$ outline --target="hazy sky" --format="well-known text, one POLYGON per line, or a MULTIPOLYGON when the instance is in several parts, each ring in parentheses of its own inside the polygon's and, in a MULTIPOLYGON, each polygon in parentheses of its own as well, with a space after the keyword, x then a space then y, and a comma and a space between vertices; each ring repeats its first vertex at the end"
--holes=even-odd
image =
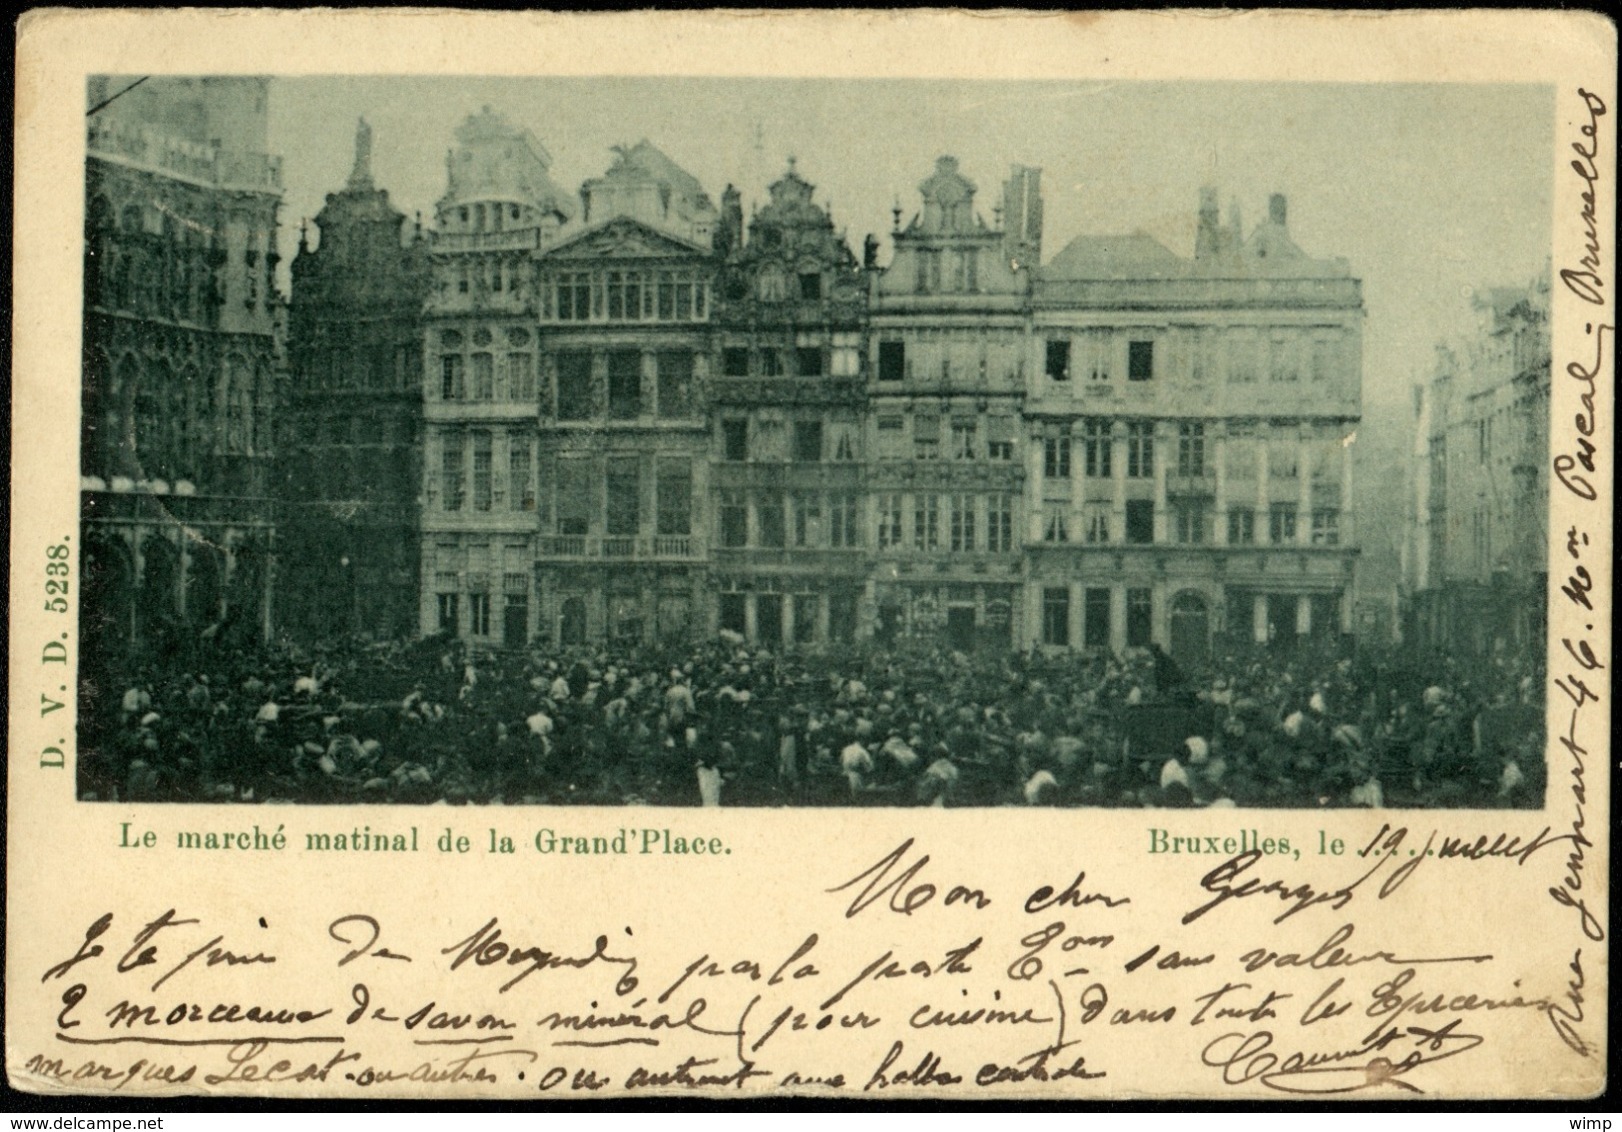
POLYGON ((1293 238, 1311 256, 1344 256, 1365 285, 1365 406, 1394 407, 1428 365, 1434 343, 1462 329, 1472 288, 1527 282, 1543 267, 1550 241, 1554 89, 1544 86, 1218 84, 591 78, 278 78, 271 86, 270 147, 284 158, 286 247, 290 257, 299 219, 317 213, 326 193, 341 188, 351 166, 355 119, 364 114, 374 129, 373 178, 405 213, 421 210, 427 223, 445 186, 445 157, 456 124, 486 103, 534 133, 553 155, 553 178, 568 191, 608 168, 611 146, 648 138, 701 181, 715 200, 730 181, 744 194, 746 214, 792 153, 858 254, 865 233, 888 234, 896 198, 910 218, 936 155, 951 153, 980 190, 976 203, 989 224, 1010 163, 1041 166, 1046 207, 1045 261, 1076 235, 1148 231, 1181 255, 1191 254, 1199 185, 1209 183, 1240 204, 1247 229, 1265 214, 1270 192, 1286 193, 1293 238))

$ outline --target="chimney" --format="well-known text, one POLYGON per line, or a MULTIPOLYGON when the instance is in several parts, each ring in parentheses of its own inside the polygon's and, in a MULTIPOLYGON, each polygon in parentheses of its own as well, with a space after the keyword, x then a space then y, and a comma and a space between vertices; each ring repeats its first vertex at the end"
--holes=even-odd
POLYGON ((724 256, 742 247, 744 225, 741 204, 741 194, 733 185, 728 184, 722 195, 719 237, 717 241, 718 249, 724 256))
POLYGON ((1272 224, 1282 228, 1287 227, 1287 200, 1285 194, 1275 193, 1270 196, 1269 207, 1269 219, 1272 224))
POLYGON ((1197 260, 1217 255, 1221 243, 1219 225, 1219 206, 1217 190, 1209 185, 1200 189, 1195 254, 1197 260))
POLYGON ((1040 193, 1040 168, 1014 165, 1004 187, 1002 218, 1005 254, 1010 262, 1017 262, 1024 266, 1034 266, 1040 262, 1043 227, 1043 203, 1040 193))

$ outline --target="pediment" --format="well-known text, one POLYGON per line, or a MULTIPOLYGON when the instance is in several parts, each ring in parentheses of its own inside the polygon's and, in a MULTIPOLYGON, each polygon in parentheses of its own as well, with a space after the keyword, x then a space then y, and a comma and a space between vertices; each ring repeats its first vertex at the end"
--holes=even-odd
POLYGON ((566 240, 544 253, 544 258, 571 260, 636 259, 682 257, 700 257, 708 254, 706 249, 659 231, 637 221, 625 218, 615 218, 566 240))

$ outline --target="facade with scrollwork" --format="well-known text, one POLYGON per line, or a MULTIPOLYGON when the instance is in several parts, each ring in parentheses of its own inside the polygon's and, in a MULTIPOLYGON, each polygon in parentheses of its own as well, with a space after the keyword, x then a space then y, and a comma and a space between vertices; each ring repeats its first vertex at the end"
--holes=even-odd
POLYGON ((284 308, 275 283, 281 163, 266 152, 268 79, 186 77, 92 77, 88 89, 81 451, 85 654, 137 647, 166 655, 184 654, 200 640, 254 641, 269 635, 272 623, 275 425, 283 358, 284 308))
POLYGON ((904 227, 897 206, 893 261, 874 278, 869 316, 869 486, 875 557, 871 632, 883 641, 905 636, 939 638, 959 649, 1014 647, 1028 639, 1023 594, 1027 438, 1021 412, 1026 393, 1032 270, 1040 250, 1041 217, 1037 170, 1016 167, 1005 189, 1002 224, 988 225, 975 207, 976 187, 949 156, 918 186, 922 207, 904 227))
POLYGON ((788 171, 769 187, 769 199, 745 227, 739 195, 730 185, 723 197, 719 255, 720 282, 715 315, 719 364, 710 385, 711 558, 714 571, 715 613, 718 626, 771 646, 853 641, 871 629, 863 622, 872 564, 869 500, 864 479, 867 455, 864 351, 867 279, 828 212, 813 202, 814 188, 798 174, 791 159, 788 171))
POLYGON ((429 282, 427 244, 419 220, 411 227, 371 177, 371 129, 363 120, 358 127, 354 168, 343 189, 328 195, 315 220, 319 239, 312 245, 304 228, 293 264, 289 327, 289 375, 282 485, 281 557, 298 568, 284 573, 280 628, 305 639, 346 632, 393 637, 413 635, 419 622, 419 506, 423 421, 421 316, 429 282))

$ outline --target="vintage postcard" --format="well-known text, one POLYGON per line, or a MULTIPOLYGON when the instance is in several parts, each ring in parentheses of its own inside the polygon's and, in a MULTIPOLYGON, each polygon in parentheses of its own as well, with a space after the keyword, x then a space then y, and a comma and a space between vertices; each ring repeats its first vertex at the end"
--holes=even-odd
POLYGON ((1609 21, 1576 13, 616 14, 37 11, 18 31, 5 1063, 13 1087, 42 1094, 474 1098, 799 1095, 840 1098, 1585 1099, 1607 1084, 1616 38, 1609 21))

